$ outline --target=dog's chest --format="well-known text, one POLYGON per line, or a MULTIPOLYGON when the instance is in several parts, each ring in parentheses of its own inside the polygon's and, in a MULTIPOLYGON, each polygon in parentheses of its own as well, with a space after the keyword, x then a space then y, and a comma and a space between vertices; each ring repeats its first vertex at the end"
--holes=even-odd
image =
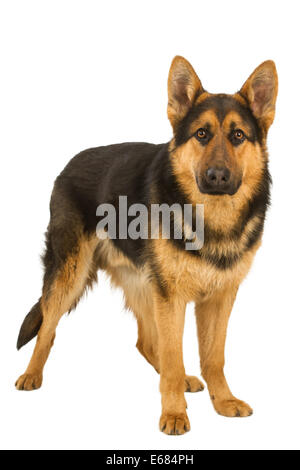
POLYGON ((240 284, 250 269, 251 265, 256 249, 246 253, 238 260, 228 267, 222 267, 218 266, 213 263, 194 255, 188 255, 178 252, 171 257, 168 257, 168 265, 166 262, 163 267, 163 274, 175 295, 179 295, 183 297, 188 301, 196 300, 200 296, 204 297, 212 295, 217 291, 225 289, 228 287, 237 286, 240 284))

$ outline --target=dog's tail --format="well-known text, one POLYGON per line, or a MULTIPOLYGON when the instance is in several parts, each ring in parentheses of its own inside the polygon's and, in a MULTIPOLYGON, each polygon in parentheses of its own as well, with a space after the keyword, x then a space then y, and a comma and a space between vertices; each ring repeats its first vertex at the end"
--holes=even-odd
POLYGON ((25 318, 20 329, 20 330, 17 342, 17 348, 18 350, 32 339, 37 335, 43 321, 41 308, 40 299, 32 308, 25 318))

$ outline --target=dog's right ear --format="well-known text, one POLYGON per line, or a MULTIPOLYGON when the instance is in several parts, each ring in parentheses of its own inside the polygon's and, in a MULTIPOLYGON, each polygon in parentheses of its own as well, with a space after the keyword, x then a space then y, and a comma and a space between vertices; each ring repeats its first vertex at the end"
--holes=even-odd
POLYGON ((201 82, 190 63, 187 60, 180 56, 176 56, 173 60, 170 68, 168 80, 168 117, 174 130, 175 130, 177 125, 185 116, 191 107, 196 98, 204 91, 201 82))

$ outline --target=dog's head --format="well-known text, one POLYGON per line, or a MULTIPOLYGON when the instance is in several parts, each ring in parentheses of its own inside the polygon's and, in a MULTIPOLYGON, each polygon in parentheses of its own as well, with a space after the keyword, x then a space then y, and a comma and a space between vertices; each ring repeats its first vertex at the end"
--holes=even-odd
POLYGON ((170 69, 168 83, 168 116, 174 131, 173 147, 175 172, 180 175, 185 186, 191 184, 199 192, 207 197, 225 196, 232 197, 237 194, 242 185, 249 195, 259 180, 265 166, 265 141, 268 130, 274 118, 278 84, 275 64, 272 60, 264 62, 254 71, 242 87, 240 91, 233 95, 221 94, 211 94, 205 91, 192 66, 184 58, 177 56, 173 61, 170 69))

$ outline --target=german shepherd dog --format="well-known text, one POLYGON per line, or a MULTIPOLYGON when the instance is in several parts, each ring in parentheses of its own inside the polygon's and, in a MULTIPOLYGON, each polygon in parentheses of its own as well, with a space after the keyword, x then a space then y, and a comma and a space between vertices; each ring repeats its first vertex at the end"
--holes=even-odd
POLYGON ((273 61, 266 61, 256 68, 238 93, 232 94, 210 94, 205 90, 190 63, 182 57, 176 56, 171 65, 168 81, 168 116, 173 129, 173 138, 167 144, 126 143, 90 149, 79 154, 72 159, 55 181, 50 207, 51 216, 46 235, 46 249, 43 258, 45 270, 41 297, 25 318, 20 331, 17 346, 18 350, 37 335, 36 346, 26 371, 16 382, 17 390, 33 390, 41 387, 44 367, 54 341, 56 328, 62 315, 74 308, 86 289, 97 280, 97 269, 103 269, 109 274, 113 284, 123 289, 126 305, 136 316, 138 327, 137 349, 160 375, 162 410, 159 427, 166 434, 182 434, 190 429, 184 392, 196 392, 205 388, 197 377, 186 375, 183 361, 182 342, 186 304, 194 301, 198 336, 201 370, 215 410, 221 415, 231 417, 245 417, 252 414, 251 406, 233 396, 224 375, 224 350, 227 325, 239 285, 248 272, 261 241, 266 211, 269 203, 270 179, 266 146, 267 132, 274 118, 278 84, 276 68, 273 61), (119 195, 127 196, 128 204, 144 203, 148 208, 153 204, 204 205, 204 244, 200 250, 186 250, 184 235, 181 239, 159 237, 152 239, 109 238, 101 239, 96 236, 97 208, 101 203, 111 203, 117 208, 119 195))

